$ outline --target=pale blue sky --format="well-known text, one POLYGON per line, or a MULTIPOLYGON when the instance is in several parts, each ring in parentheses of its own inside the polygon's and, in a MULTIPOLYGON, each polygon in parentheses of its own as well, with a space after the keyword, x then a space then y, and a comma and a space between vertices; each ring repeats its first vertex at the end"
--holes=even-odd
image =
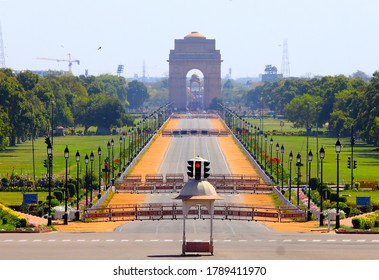
POLYGON ((82 63, 71 66, 75 75, 84 74, 85 69, 89 69, 89 74, 116 73, 117 65, 121 64, 125 65, 124 76, 142 75, 142 65, 145 60, 146 76, 162 76, 168 73, 168 58, 170 50, 174 48, 174 39, 181 39, 190 32, 195 31, 201 32, 209 39, 216 39, 216 48, 220 50, 222 59, 222 75, 225 76, 231 67, 233 78, 257 76, 264 71, 265 64, 273 64, 281 71, 283 40, 287 39, 291 76, 352 74, 358 69, 370 74, 379 69, 379 0, 191 0, 187 1, 173 0, 0 0, 0 20, 2 27, 6 66, 18 70, 41 70, 48 69, 67 70, 67 63, 61 62, 38 60, 37 57, 58 58, 67 58, 68 52, 82 63))

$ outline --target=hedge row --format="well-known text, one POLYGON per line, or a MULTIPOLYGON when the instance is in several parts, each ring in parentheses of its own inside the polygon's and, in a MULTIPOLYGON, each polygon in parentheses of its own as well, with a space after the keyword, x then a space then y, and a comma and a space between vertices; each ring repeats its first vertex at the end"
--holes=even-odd
POLYGON ((7 223, 17 225, 21 227, 26 227, 27 223, 27 219, 23 216, 17 212, 7 207, 2 204, 0 204, 0 221, 2 224, 6 224, 7 223))

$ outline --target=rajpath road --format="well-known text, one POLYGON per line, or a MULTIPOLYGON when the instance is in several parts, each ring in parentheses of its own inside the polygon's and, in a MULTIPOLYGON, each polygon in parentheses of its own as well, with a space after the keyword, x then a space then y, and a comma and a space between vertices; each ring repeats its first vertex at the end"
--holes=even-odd
MULTIPOLYGON (((214 221, 214 256, 207 254, 189 254, 185 256, 181 256, 182 221, 139 221, 126 224, 117 231, 112 233, 74 233, 56 232, 41 234, 0 234, 0 259, 18 260, 129 260, 194 259, 200 260, 241 260, 245 259, 256 260, 371 260, 379 259, 379 235, 349 235, 302 233, 280 233, 272 231, 260 223, 241 221, 214 221)), ((209 221, 195 220, 197 221, 187 221, 187 238, 191 240, 209 240, 209 221)))
MULTIPOLYGON (((356 260, 379 259, 379 235, 353 235, 310 233, 284 233, 276 232, 257 222, 214 220, 214 256, 207 254, 189 254, 181 257, 183 221, 179 220, 166 221, 138 221, 126 223, 111 233, 77 233, 55 232, 40 234, 0 234, 0 259, 17 260, 67 259, 72 260, 139 260, 148 259, 152 260, 169 259, 199 259, 226 260, 230 259, 297 260, 322 260, 347 259, 356 260)), ((187 136, 183 137, 174 137, 159 168, 159 173, 185 173, 188 159, 198 155, 211 161, 211 170, 213 174, 230 173, 230 169, 216 137, 204 136, 187 136)), ((209 241, 210 220, 187 220, 186 231, 187 241, 209 241)), ((211 121, 204 119, 180 120, 179 128, 211 128, 211 121)), ((171 203, 178 194, 169 193, 148 194, 145 202, 154 203, 171 203)), ((240 195, 222 194, 226 202, 240 202, 240 195)))

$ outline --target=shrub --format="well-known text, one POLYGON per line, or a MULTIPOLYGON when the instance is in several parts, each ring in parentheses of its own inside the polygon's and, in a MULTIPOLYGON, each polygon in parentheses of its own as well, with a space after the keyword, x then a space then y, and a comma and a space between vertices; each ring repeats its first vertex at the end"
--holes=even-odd
POLYGON ((354 229, 358 229, 362 228, 362 219, 360 218, 353 218, 352 220, 352 224, 354 229))
POLYGON ((55 198, 61 202, 63 199, 63 193, 60 191, 56 191, 52 194, 54 194, 55 198))

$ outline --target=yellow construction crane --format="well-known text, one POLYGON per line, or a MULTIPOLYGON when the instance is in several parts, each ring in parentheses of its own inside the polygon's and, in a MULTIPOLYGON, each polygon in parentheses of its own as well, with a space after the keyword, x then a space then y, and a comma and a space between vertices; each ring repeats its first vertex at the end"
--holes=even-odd
POLYGON ((68 68, 70 73, 72 72, 71 69, 71 67, 73 63, 78 63, 76 64, 80 65, 80 61, 78 60, 73 60, 71 59, 71 55, 70 52, 68 55, 68 59, 64 59, 48 58, 38 58, 36 59, 44 60, 48 60, 60 62, 62 61, 64 62, 68 62, 69 64, 68 63, 68 68))

